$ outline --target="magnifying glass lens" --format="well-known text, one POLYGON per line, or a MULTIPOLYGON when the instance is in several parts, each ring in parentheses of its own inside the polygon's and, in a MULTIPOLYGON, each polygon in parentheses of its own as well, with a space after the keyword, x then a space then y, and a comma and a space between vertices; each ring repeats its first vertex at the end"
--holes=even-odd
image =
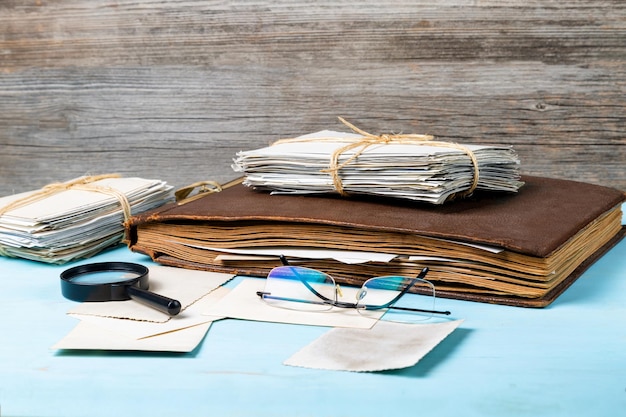
POLYGON ((118 271, 100 271, 96 272, 84 273, 70 278, 72 282, 77 284, 88 285, 111 284, 117 284, 140 277, 140 274, 130 272, 118 271))

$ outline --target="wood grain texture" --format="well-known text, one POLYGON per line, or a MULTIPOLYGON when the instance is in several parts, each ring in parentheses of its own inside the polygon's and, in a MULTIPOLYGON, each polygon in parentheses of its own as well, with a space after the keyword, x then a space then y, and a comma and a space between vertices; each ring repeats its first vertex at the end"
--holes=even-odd
POLYGON ((178 187, 203 179, 225 181, 237 175, 229 167, 236 151, 263 146, 277 139, 324 129, 344 129, 336 118, 339 114, 369 132, 431 133, 441 139, 467 143, 500 143, 513 145, 520 154, 524 173, 592 182, 626 190, 626 4, 622 1, 347 1, 94 1, 90 0, 34 1, 3 0, 0 4, 0 196, 89 173, 119 172, 125 175, 164 179, 178 187))

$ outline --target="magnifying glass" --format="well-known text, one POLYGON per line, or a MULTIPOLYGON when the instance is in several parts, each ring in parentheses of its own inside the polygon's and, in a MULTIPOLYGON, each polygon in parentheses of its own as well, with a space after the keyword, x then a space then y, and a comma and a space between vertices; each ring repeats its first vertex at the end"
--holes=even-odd
POLYGON ((181 309, 181 305, 179 301, 148 291, 149 286, 148 279, 149 272, 148 268, 142 265, 128 262, 103 262, 82 265, 67 269, 60 274, 62 295, 70 300, 82 302, 119 301, 133 299, 172 316, 177 315, 181 309))

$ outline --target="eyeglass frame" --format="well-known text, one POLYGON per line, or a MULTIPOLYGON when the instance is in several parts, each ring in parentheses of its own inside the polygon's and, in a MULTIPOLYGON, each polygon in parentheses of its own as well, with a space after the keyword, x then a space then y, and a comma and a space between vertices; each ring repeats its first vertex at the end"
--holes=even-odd
MULTIPOLYGON (((420 273, 408 284, 404 288, 399 294, 390 301, 382 305, 360 305, 358 303, 352 303, 343 301, 333 300, 321 294, 312 287, 309 283, 302 279, 299 280, 307 289, 321 300, 317 303, 311 300, 298 299, 294 299, 286 297, 274 296, 267 292, 263 291, 257 291, 256 294, 263 299, 270 299, 288 301, 300 302, 312 304, 325 304, 333 307, 346 308, 350 308, 366 310, 373 310, 390 309, 404 311, 428 313, 446 315, 450 315, 451 311, 417 309, 405 307, 400 307, 392 305, 404 295, 408 293, 409 288, 413 286, 417 281, 422 281, 432 285, 432 283, 424 279, 429 270, 429 267, 424 267, 420 273)), ((284 266, 291 266, 284 255, 280 255, 280 259, 284 266)), ((319 272, 330 277, 333 281, 336 287, 338 287, 333 277, 320 271, 319 272)), ((357 294, 358 297, 365 283, 364 283, 357 294)), ((384 277, 374 277, 370 279, 382 278, 384 277)), ((434 291, 432 296, 435 297, 434 291)))

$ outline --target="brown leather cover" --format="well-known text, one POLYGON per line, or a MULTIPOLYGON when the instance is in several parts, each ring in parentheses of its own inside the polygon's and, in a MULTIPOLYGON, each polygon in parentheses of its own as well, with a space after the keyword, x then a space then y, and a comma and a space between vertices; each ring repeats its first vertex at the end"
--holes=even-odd
MULTIPOLYGON (((626 198, 622 191, 592 184, 540 177, 524 176, 525 185, 516 194, 485 192, 477 192, 473 197, 437 206, 405 201, 379 198, 324 196, 295 196, 273 195, 255 191, 242 185, 236 185, 214 194, 209 194, 183 205, 171 204, 134 217, 128 222, 126 238, 129 247, 135 251, 137 227, 145 223, 158 222, 235 222, 251 220, 324 224, 355 227, 373 231, 392 231, 499 246, 511 251, 541 258, 547 257, 583 228, 603 214, 621 204, 626 198)), ((531 300, 505 296, 489 296, 459 292, 437 293, 442 296, 494 303, 541 307, 547 305, 575 280, 587 267, 623 237, 624 229, 586 261, 562 283, 541 299, 531 300)), ((206 269, 206 265, 201 265, 168 256, 162 256, 154 259, 165 264, 194 268, 206 269)), ((210 266, 215 271, 220 267, 210 266)))

